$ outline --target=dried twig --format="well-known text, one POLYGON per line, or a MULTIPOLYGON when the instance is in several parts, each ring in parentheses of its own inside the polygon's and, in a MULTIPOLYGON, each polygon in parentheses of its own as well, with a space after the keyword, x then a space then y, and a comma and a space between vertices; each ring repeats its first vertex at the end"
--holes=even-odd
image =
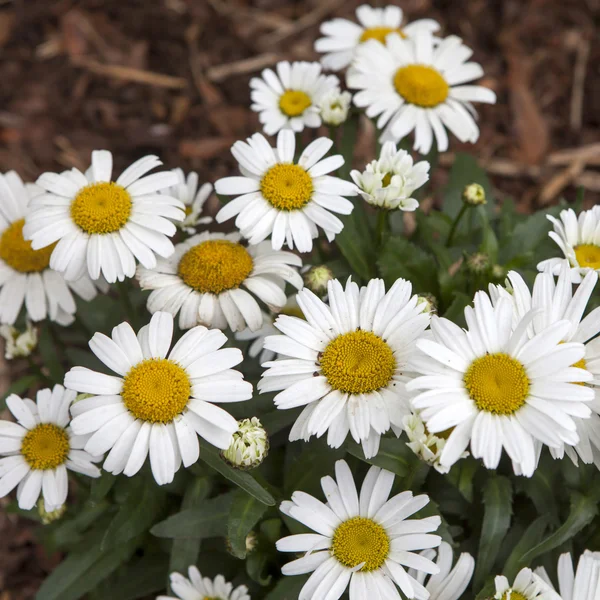
POLYGON ((587 164, 594 165, 600 164, 600 143, 594 143, 581 147, 564 149, 550 154, 547 159, 547 164, 555 166, 570 164, 575 161, 581 160, 587 164))
POLYGON ((576 60, 573 77, 573 83, 571 99, 570 114, 570 126, 575 131, 580 131, 582 124, 584 94, 584 87, 590 50, 590 44, 589 40, 585 38, 581 38, 577 46, 577 51, 576 60))
POLYGON ((265 53, 254 57, 220 65, 209 68, 206 73, 207 78, 212 81, 219 82, 224 80, 232 76, 255 72, 274 63, 282 59, 280 55, 273 53, 265 53))
POLYGON ((584 161, 575 161, 565 169, 553 176, 543 187, 540 192, 538 202, 543 206, 550 203, 553 200, 569 185, 574 181, 577 176, 581 174, 585 165, 584 161))

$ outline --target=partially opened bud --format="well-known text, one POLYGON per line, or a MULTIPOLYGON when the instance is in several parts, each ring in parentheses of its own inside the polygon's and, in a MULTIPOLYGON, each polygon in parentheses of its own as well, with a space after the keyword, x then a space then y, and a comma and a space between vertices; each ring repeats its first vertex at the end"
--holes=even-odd
POLYGON ((251 469, 260 465, 266 457, 269 447, 268 435, 257 417, 253 417, 250 419, 244 419, 238 422, 239 427, 238 431, 233 434, 232 442, 227 450, 222 452, 223 458, 233 466, 245 470, 251 469))

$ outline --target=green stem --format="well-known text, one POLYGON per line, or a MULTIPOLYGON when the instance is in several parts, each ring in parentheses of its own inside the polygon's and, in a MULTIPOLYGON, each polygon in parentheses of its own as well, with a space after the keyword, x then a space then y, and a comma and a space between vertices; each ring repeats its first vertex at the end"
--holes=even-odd
POLYGON ((136 314, 128 292, 128 287, 124 281, 117 281, 117 287, 119 295, 120 300, 123 307, 128 320, 131 326, 135 328, 136 320, 136 314))
POLYGON ((344 158, 344 165, 339 170, 339 176, 343 179, 348 179, 352 168, 352 164, 356 142, 359 116, 358 115, 354 115, 348 118, 344 125, 340 145, 340 151, 344 158))
POLYGON ((460 210, 453 223, 446 242, 446 247, 450 247, 457 229, 458 225, 467 211, 469 206, 464 202, 460 210))
POLYGON ((48 376, 44 374, 40 366, 36 363, 34 361, 31 355, 26 357, 30 370, 40 379, 42 383, 50 387, 54 386, 54 382, 48 376))
POLYGON ((376 241, 377 247, 381 249, 385 240, 386 235, 389 231, 389 211, 383 208, 379 208, 377 215, 376 228, 376 241))

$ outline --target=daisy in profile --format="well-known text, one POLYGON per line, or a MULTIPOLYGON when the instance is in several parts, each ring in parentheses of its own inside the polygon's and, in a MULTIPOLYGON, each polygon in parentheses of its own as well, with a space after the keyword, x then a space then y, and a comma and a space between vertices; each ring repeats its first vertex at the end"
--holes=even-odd
POLYGON ((314 62, 292 62, 283 61, 276 64, 276 73, 270 69, 265 69, 262 73, 262 78, 255 77, 250 80, 252 109, 259 114, 259 119, 266 135, 273 135, 285 127, 299 133, 306 127, 315 128, 321 125, 320 107, 322 99, 331 91, 339 89, 339 80, 335 75, 322 75, 320 63, 314 62))
MULTIPOLYGON (((468 586, 474 572, 475 562, 472 556, 467 553, 462 553, 452 569, 453 555, 452 546, 442 541, 437 551, 437 558, 436 563, 440 570, 437 574, 428 577, 425 584, 426 573, 413 569, 409 569, 409 574, 422 584, 429 593, 428 600, 459 600, 468 586)), ((426 550, 421 553, 424 557, 431 559, 435 558, 436 550, 426 550)), ((513 600, 519 599, 513 597, 513 600)))
POLYGON ((65 389, 60 385, 55 385, 53 389, 43 389, 37 392, 36 402, 11 394, 6 401, 7 407, 18 423, 0 420, 0 469, 0 499, 17 487, 17 498, 19 507, 24 510, 33 509, 41 494, 47 513, 61 508, 65 504, 68 493, 67 469, 93 478, 100 477, 100 470, 94 465, 101 457, 91 455, 82 449, 86 439, 74 434, 70 426, 69 408, 77 394, 65 389))
POLYGON ((514 309, 511 300, 501 297, 494 306, 486 292, 478 292, 474 299, 474 307, 465 307, 465 317, 469 328, 465 331, 447 319, 433 316, 431 322, 432 339, 421 339, 416 344, 424 356, 414 359, 415 370, 422 375, 407 383, 407 389, 421 391, 411 402, 419 410, 428 430, 433 434, 451 429, 440 458, 441 465, 446 467, 454 464, 469 445, 474 458, 482 458, 486 468, 497 469, 504 448, 512 460, 516 472, 532 476, 537 462, 536 443, 559 449, 566 445, 575 446, 579 441, 575 418, 589 418, 591 413, 588 403, 594 399, 593 389, 577 384, 593 379, 589 371, 572 366, 585 356, 585 347, 579 342, 562 343, 572 326, 568 320, 558 320, 530 338, 527 331, 533 314, 529 313, 514 326, 514 309))
POLYGON ((500 286, 490 285, 490 294, 496 302, 500 296, 512 299, 515 309, 515 316, 519 319, 525 316, 532 309, 537 311, 528 330, 529 337, 533 337, 560 320, 566 320, 571 324, 562 342, 577 342, 584 345, 585 353, 582 359, 571 365, 587 371, 592 374, 592 380, 582 385, 589 386, 594 394, 594 400, 589 404, 592 414, 590 418, 573 417, 580 440, 575 446, 565 445, 558 448, 551 447, 550 452, 556 458, 562 458, 566 452, 576 465, 579 457, 587 464, 595 463, 600 469, 600 337, 600 307, 593 310, 585 317, 583 316, 597 284, 598 276, 595 271, 588 271, 575 292, 571 283, 571 271, 563 260, 557 281, 550 272, 539 273, 535 280, 532 293, 521 276, 515 271, 508 272, 510 291, 500 286))
POLYGON ((405 211, 414 211, 419 206, 419 202, 411 196, 415 190, 423 186, 429 179, 430 164, 426 161, 421 161, 415 164, 410 154, 404 150, 397 150, 394 142, 386 142, 383 146, 378 160, 374 160, 367 165, 364 173, 354 169, 350 174, 359 189, 359 193, 369 204, 386 209, 399 209, 405 211))
POLYGON ((538 270, 542 271, 549 270, 557 276, 560 271, 561 265, 566 261, 570 268, 572 283, 579 283, 588 271, 597 271, 600 275, 600 208, 596 206, 588 211, 582 211, 578 217, 572 208, 562 210, 558 219, 550 215, 546 215, 553 225, 554 230, 549 233, 549 237, 558 245, 563 254, 563 258, 552 258, 544 260, 537 265, 538 270))
POLYGON ((299 600, 338 599, 349 586, 350 600, 364 600, 369 597, 369 590, 377 590, 377 597, 400 600, 396 585, 407 598, 427 599, 430 593, 407 569, 412 568, 418 573, 437 575, 441 569, 428 558, 416 552, 439 546, 442 538, 430 533, 437 530, 441 521, 439 516, 408 519, 429 503, 428 495, 413 496, 412 492, 406 490, 388 500, 393 484, 394 474, 374 466, 369 469, 359 495, 349 466, 341 459, 335 464, 336 480, 329 476, 320 479, 327 504, 301 491, 294 492, 291 501, 284 501, 280 508, 281 512, 308 527, 316 533, 292 535, 277 541, 277 549, 282 552, 305 553, 282 568, 283 575, 296 575, 312 573, 299 595, 299 600))
POLYGON ((277 391, 274 401, 279 410, 305 406, 290 433, 290 441, 323 436, 327 431, 327 442, 333 448, 341 447, 349 432, 357 443, 361 443, 366 458, 377 455, 381 435, 391 428, 398 434, 402 429, 404 416, 411 413, 405 384, 409 379, 406 373, 416 348, 415 343, 428 326, 430 317, 411 290, 410 282, 400 279, 386 293, 383 279, 373 279, 362 289, 349 279, 344 290, 339 280, 330 281, 328 285, 329 304, 325 304, 306 287, 296 297, 306 320, 280 314, 274 325, 283 334, 265 338, 265 348, 279 354, 279 359, 265 364, 266 369, 257 387, 263 393, 277 391))
POLYGON ((67 280, 77 280, 87 272, 92 280, 98 280, 102 274, 108 283, 134 276, 137 260, 149 269, 156 265, 156 254, 163 257, 171 256, 174 249, 169 237, 175 235, 176 227, 172 221, 182 221, 185 216, 183 202, 159 192, 177 183, 177 176, 171 172, 163 172, 146 175, 149 171, 162 164, 156 156, 147 156, 133 163, 116 180, 112 180, 112 154, 104 150, 92 152, 92 164, 85 174, 76 169, 61 174, 43 173, 36 182, 45 192, 32 199, 23 232, 25 239, 30 240, 32 249, 39 250, 54 245, 51 251, 50 266, 64 275, 67 280))
POLYGON ((54 245, 33 251, 31 242, 25 240, 23 230, 31 199, 36 194, 35 186, 26 186, 14 170, 0 175, 0 323, 11 325, 15 323, 23 305, 29 320, 38 322, 47 318, 62 325, 70 325, 77 310, 73 293, 88 301, 93 299, 98 291, 88 276, 84 275, 76 281, 65 281, 64 277, 50 267, 51 257, 54 245))
POLYGON ((232 148, 232 153, 240 165, 241 176, 224 178, 217 181, 214 186, 218 194, 238 196, 220 210, 216 217, 217 222, 222 223, 237 215, 235 223, 243 236, 253 245, 263 241, 270 235, 273 249, 280 250, 284 244, 301 252, 311 252, 313 244, 312 240, 318 236, 318 226, 323 229, 330 242, 343 228, 343 222, 332 213, 350 214, 353 208, 352 202, 341 196, 353 196, 357 194, 355 186, 351 183, 328 174, 345 164, 343 157, 339 154, 322 159, 334 144, 331 140, 323 137, 315 140, 303 150, 297 163, 294 163, 295 147, 295 136, 291 130, 283 130, 277 135, 277 148, 272 148, 262 134, 255 134, 245 142, 237 141, 232 148))
POLYGON ((346 19, 338 18, 322 23, 319 31, 325 36, 315 41, 315 51, 325 54, 321 59, 324 68, 336 71, 341 70, 350 65, 359 46, 369 40, 375 40, 382 44, 386 43, 387 36, 392 33, 396 33, 403 37, 409 38, 419 31, 435 32, 439 30, 439 25, 436 21, 429 19, 423 19, 403 24, 403 10, 397 6, 389 5, 384 8, 376 8, 365 4, 360 6, 356 10, 356 16, 358 23, 346 19))
POLYGON ((170 351, 173 329, 173 317, 167 312, 156 312, 151 321, 136 334, 127 322, 114 327, 111 337, 96 332, 89 344, 92 351, 117 377, 76 366, 65 375, 65 387, 93 396, 75 403, 71 408, 73 431, 79 435, 91 435, 84 448, 92 454, 101 454, 110 451, 103 465, 105 470, 114 474, 136 475, 149 455, 152 472, 159 486, 171 482, 181 464, 188 467, 196 462, 199 456, 198 434, 219 449, 227 449, 238 426, 237 421, 217 404, 247 400, 252 397, 252 385, 243 380, 242 373, 231 369, 243 360, 240 350, 235 348, 220 349, 228 340, 221 331, 198 326, 185 333, 170 351))
POLYGON ((429 31, 420 31, 406 40, 393 33, 386 38, 386 47, 375 41, 368 41, 357 50, 357 56, 347 77, 349 87, 358 90, 353 97, 355 105, 366 110, 366 116, 377 119, 377 127, 383 130, 380 140, 398 142, 414 130, 415 136, 413 148, 424 155, 432 148, 434 136, 440 153, 449 149, 446 128, 462 142, 475 142, 479 136, 479 130, 474 119, 472 102, 495 103, 496 97, 493 91, 481 86, 466 84, 482 76, 483 70, 479 64, 467 61, 473 52, 458 37, 450 36, 437 43, 429 31))
MULTIPOLYGON (((576 572, 574 569, 572 556, 569 552, 561 555, 558 562, 558 589, 562 600, 597 600, 598 596, 597 593, 600 589, 600 552, 593 552, 586 550, 580 557, 578 563, 576 572)), ((547 583, 552 587, 552 583, 547 573, 543 567, 539 567, 535 572, 547 583)))
POLYGON ((218 575, 214 580, 207 577, 203 577, 199 571, 195 566, 190 566, 188 570, 188 578, 176 572, 170 574, 170 584, 172 589, 176 596, 158 596, 156 600, 243 600, 250 600, 248 589, 245 585, 240 585, 234 589, 232 584, 227 582, 222 575, 218 575))
POLYGON ((148 299, 147 305, 149 312, 166 311, 175 316, 179 313, 179 326, 185 330, 200 324, 220 329, 228 327, 235 332, 248 328, 252 331, 260 329, 264 322, 264 314, 259 305, 257 299, 275 311, 281 310, 286 301, 285 286, 288 282, 298 289, 302 289, 303 281, 297 269, 302 266, 301 258, 290 252, 273 250, 268 242, 248 247, 239 243, 240 236, 236 233, 228 234, 203 232, 176 246, 174 254, 168 259, 158 259, 156 268, 150 270, 139 266, 137 275, 142 289, 153 290, 148 299))
MULTIPOLYGON (((534 573, 528 568, 523 568, 517 575, 511 587, 508 580, 505 576, 497 576, 495 579, 495 591, 494 600, 563 600, 540 576, 534 573)), ((579 598, 576 600, 584 600, 579 598)))
POLYGON ((213 191, 213 186, 209 183, 205 183, 199 187, 199 178, 196 172, 189 172, 186 178, 182 169, 178 168, 171 170, 177 178, 177 182, 174 186, 164 189, 162 193, 174 198, 183 203, 185 212, 185 220, 175 222, 184 231, 190 235, 194 233, 197 226, 203 224, 207 224, 212 222, 212 217, 201 217, 205 202, 211 195, 213 191))

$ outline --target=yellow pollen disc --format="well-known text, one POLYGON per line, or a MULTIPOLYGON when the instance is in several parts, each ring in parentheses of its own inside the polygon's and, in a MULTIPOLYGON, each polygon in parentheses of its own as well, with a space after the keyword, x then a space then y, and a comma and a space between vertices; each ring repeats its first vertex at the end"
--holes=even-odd
POLYGON ((508 355, 503 353, 495 353, 478 358, 471 363, 464 377, 465 384, 471 398, 476 404, 479 410, 493 413, 499 415, 510 415, 514 413, 524 405, 529 393, 530 382, 524 367, 521 363, 508 355))
POLYGON ((184 210, 186 218, 192 214, 193 209, 191 205, 186 205, 184 210))
POLYGON ((224 291, 238 287, 246 279, 253 269, 253 261, 247 250, 239 244, 226 240, 208 240, 193 247, 185 253, 179 263, 178 274, 187 285, 199 292, 218 294, 224 291))
POLYGON ((375 334, 369 331, 359 330, 342 334, 332 340, 327 346, 319 358, 321 369, 331 387, 337 390, 353 394, 368 393, 386 386, 391 380, 395 370, 396 363, 392 350, 385 341, 375 334))
POLYGON ((600 269, 600 247, 592 244, 581 244, 574 248, 577 261, 580 267, 596 269, 600 269))
POLYGON ((392 178, 392 174, 390 173, 386 173, 386 174, 383 178, 382 183, 383 187, 387 187, 390 185, 392 178))
MULTIPOLYGON (((516 590, 511 590, 510 593, 510 600, 528 600, 528 598, 519 592, 515 591, 516 590)), ((508 600, 509 598, 509 592, 505 592, 502 597, 501 600, 508 600)))
POLYGON ((169 423, 178 415, 183 412, 189 401, 191 388, 190 381, 184 369, 170 360, 164 359, 147 359, 131 369, 125 378, 121 395, 126 407, 136 418, 153 423, 169 423))
POLYGON ((91 234, 107 234, 120 230, 127 222, 131 213, 132 203, 130 194, 124 187, 112 182, 91 184, 81 189, 73 201, 70 208, 72 218, 76 225, 85 232, 91 234))
POLYGON ((54 424, 43 423, 37 426, 26 434, 23 439, 21 447, 21 454, 25 460, 33 470, 51 470, 65 463, 67 460, 70 449, 69 437, 64 428, 58 426, 54 424))
POLYGON ((30 241, 24 240, 22 231, 24 224, 24 218, 12 223, 2 234, 0 238, 0 259, 17 271, 23 273, 41 272, 49 267, 50 257, 56 245, 55 243, 39 250, 32 250, 30 241))
POLYGON ((293 306, 288 308, 284 307, 280 312, 280 314, 286 315, 288 316, 292 316, 305 320, 305 317, 301 309, 297 306, 293 306))
POLYGON ((365 29, 359 39, 359 42, 362 43, 367 41, 371 39, 374 39, 385 45, 387 35, 394 33, 399 34, 401 38, 406 38, 406 36, 401 29, 397 28, 383 27, 373 27, 365 29))
POLYGON ((359 571, 373 571, 379 569, 387 558, 390 547, 390 540, 384 528, 370 519, 361 517, 354 517, 340 524, 333 534, 331 551, 336 559, 343 565, 349 568, 353 568, 364 562, 364 566, 359 571))
POLYGON ((313 180, 307 171, 299 165, 279 163, 270 168, 263 177, 260 184, 260 189, 263 196, 272 206, 281 211, 289 211, 301 209, 310 201, 313 193, 313 180))
POLYGON ((414 64, 399 68, 395 75, 393 82, 397 92, 401 96, 409 103, 425 108, 429 108, 434 107, 444 102, 448 96, 450 88, 448 84, 440 73, 432 67, 414 64))
MULTIPOLYGON (((578 361, 572 365, 572 367, 587 370, 587 364, 584 357, 578 361)), ((581 385, 585 385, 585 383, 583 382, 575 382, 576 384, 581 385)))
POLYGON ((290 117, 295 117, 300 115, 308 108, 312 105, 312 100, 305 92, 298 90, 286 89, 279 99, 279 107, 284 114, 290 117))

